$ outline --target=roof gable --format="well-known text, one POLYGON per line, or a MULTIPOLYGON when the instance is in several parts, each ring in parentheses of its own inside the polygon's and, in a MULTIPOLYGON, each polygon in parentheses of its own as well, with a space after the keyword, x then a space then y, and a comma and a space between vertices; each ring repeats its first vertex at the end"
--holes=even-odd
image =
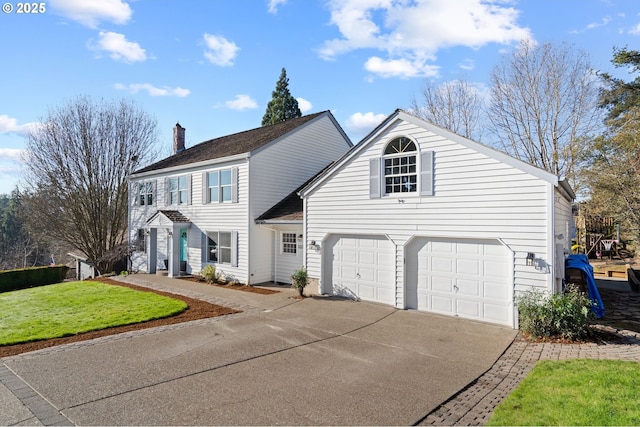
POLYGON ((554 185, 558 186, 558 177, 544 170, 485 145, 466 138, 398 109, 397 109, 350 150, 346 153, 327 170, 301 190, 300 195, 304 198, 313 191, 337 171, 348 163, 362 152, 366 151, 377 139, 382 134, 400 121, 406 121, 440 136, 485 155, 554 185))
POLYGON ((148 227, 157 227, 170 225, 175 224, 190 224, 191 221, 180 212, 175 210, 160 210, 156 212, 147 220, 145 225, 148 227))
POLYGON ((227 157, 251 152, 272 142, 305 124, 322 115, 331 114, 327 111, 317 113, 287 120, 273 125, 265 126, 205 141, 136 171, 132 174, 137 174, 169 168, 187 165, 199 162, 227 157))

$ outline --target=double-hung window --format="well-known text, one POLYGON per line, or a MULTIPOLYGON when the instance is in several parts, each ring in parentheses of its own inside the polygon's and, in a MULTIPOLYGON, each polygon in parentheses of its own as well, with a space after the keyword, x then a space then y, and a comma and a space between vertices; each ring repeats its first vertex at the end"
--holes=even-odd
POLYGON ((416 143, 406 137, 398 137, 391 140, 386 146, 381 158, 370 159, 370 198, 378 198, 386 196, 396 196, 416 194, 422 196, 430 196, 434 195, 433 186, 434 182, 433 175, 433 163, 434 155, 433 151, 419 151, 416 143))
POLYGON ((233 266, 237 266, 236 259, 236 254, 237 246, 235 240, 237 240, 237 233, 229 231, 208 231, 206 234, 206 262, 220 264, 225 264, 233 266))
POLYGON ((384 182, 385 194, 417 192, 417 150, 414 142, 405 137, 401 137, 395 139, 387 145, 384 154, 384 182))
POLYGON ((205 184, 204 188, 203 201, 205 203, 237 202, 237 168, 232 168, 228 169, 223 169, 204 173, 203 180, 205 184))
POLYGON ((153 205, 154 182, 150 181, 146 181, 148 182, 143 182, 139 184, 138 189, 138 201, 140 206, 149 205, 153 205))
POLYGON ((168 179, 168 204, 188 204, 189 193, 188 195, 189 187, 188 176, 184 176, 174 177, 168 179))

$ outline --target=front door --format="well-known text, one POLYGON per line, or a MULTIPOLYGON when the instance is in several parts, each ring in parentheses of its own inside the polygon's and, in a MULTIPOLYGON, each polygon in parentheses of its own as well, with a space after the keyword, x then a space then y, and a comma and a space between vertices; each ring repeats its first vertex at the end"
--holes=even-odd
POLYGON ((187 230, 187 228, 180 229, 180 271, 186 271, 187 251, 187 230))

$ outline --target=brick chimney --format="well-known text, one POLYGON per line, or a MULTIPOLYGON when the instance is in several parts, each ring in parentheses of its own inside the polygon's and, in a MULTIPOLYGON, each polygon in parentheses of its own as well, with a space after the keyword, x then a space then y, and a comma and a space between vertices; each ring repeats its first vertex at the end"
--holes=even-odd
POLYGON ((174 155, 185 150, 185 129, 177 122, 176 125, 173 129, 173 143, 174 155))

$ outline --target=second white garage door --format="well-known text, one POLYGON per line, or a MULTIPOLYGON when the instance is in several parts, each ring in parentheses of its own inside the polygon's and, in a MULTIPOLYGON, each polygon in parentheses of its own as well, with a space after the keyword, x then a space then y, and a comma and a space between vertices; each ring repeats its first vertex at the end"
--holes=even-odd
POLYGON ((395 305, 395 248, 392 242, 382 236, 337 235, 328 239, 326 243, 328 257, 325 261, 325 281, 330 280, 323 287, 324 292, 335 295, 358 298, 363 300, 395 305))
POLYGON ((406 308, 411 308, 512 326, 513 319, 512 288, 512 266, 510 250, 495 240, 461 240, 418 238, 406 248, 406 308))

